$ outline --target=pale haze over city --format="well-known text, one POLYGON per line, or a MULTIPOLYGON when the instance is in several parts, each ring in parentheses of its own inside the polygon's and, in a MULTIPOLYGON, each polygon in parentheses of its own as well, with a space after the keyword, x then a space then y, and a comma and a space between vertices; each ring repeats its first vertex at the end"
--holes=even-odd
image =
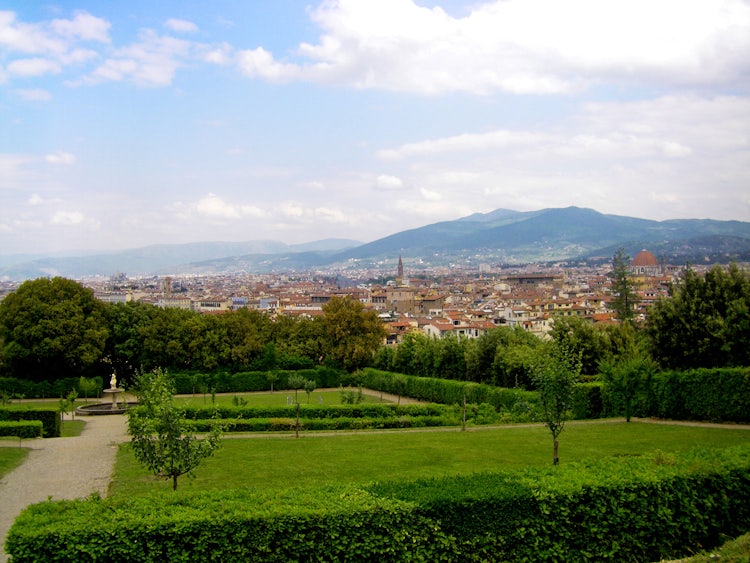
POLYGON ((2 254, 114 250, 163 243, 273 239, 292 244, 336 237, 369 241, 410 228, 501 208, 523 211, 574 205, 606 213, 655 219, 698 218, 750 221, 750 2, 741 0, 509 0, 484 2, 387 0, 293 1, 9 1, 0 6, 0 246, 2 254))

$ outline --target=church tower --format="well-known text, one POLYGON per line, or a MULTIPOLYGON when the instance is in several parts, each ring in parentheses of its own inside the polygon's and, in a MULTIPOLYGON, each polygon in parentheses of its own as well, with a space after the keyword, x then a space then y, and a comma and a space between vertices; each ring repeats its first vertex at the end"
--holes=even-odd
POLYGON ((399 256, 397 271, 397 281, 400 285, 403 282, 404 270, 403 264, 401 256, 399 256))

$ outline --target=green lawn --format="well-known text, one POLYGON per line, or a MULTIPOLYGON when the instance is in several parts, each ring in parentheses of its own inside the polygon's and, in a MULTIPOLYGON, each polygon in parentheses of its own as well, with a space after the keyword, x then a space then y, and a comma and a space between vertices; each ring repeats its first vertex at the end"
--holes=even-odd
MULTIPOLYGON (((405 479, 488 471, 552 463, 552 446, 550 432, 541 425, 496 428, 474 428, 462 433, 459 429, 446 430, 344 433, 335 435, 303 434, 299 440, 289 435, 267 435, 225 439, 221 450, 199 467, 195 479, 180 478, 179 491, 249 487, 278 488, 352 482, 360 483, 378 480, 405 479)), ((698 447, 726 447, 750 442, 750 430, 597 421, 580 423, 569 423, 560 438, 560 463, 616 455, 630 455, 657 450, 672 452, 698 447)), ((138 465, 126 444, 119 449, 114 479, 109 492, 114 496, 138 495, 171 488, 168 482, 156 479, 138 465)))
MULTIPOLYGON (((236 397, 240 400, 247 401, 247 405, 263 407, 272 406, 287 406, 288 400, 295 401, 295 391, 284 390, 280 391, 261 393, 238 393, 216 394, 216 405, 225 406, 232 406, 236 397)), ((322 389, 311 392, 309 399, 303 389, 298 392, 298 399, 301 404, 313 404, 338 405, 342 404, 340 391, 336 389, 322 389)), ((194 395, 180 395, 175 398, 175 403, 179 405, 208 406, 212 405, 212 398, 210 394, 196 394, 194 395)), ((379 396, 372 396, 363 394, 363 402, 380 402, 379 396)))
MULTIPOLYGON (((12 447, 4 446, 0 448, 0 478, 20 465, 26 457, 29 451, 28 449, 21 447, 12 447)), ((17 444, 19 440, 16 438, 12 438, 13 442, 17 444)))

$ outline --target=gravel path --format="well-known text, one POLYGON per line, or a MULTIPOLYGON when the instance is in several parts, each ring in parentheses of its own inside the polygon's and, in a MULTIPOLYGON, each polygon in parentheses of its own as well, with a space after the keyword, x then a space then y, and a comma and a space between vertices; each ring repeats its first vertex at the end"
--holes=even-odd
MULTIPOLYGON (((5 538, 10 527, 17 516, 28 505, 47 500, 50 496, 53 500, 72 499, 86 497, 95 491, 106 497, 111 477, 118 443, 128 440, 125 415, 85 416, 86 424, 81 436, 75 437, 28 440, 23 442, 23 447, 31 449, 26 459, 20 466, 0 480, 0 562, 5 563, 9 559, 4 550, 5 538)), ((8 446, 12 445, 17 447, 16 442, 7 442, 8 446)))

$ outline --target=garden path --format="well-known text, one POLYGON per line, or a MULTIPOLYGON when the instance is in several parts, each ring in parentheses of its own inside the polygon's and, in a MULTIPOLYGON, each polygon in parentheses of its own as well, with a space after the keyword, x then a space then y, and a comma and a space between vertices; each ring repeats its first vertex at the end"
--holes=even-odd
MULTIPOLYGON (((22 446, 31 450, 23 463, 0 480, 0 563, 8 562, 8 557, 4 550, 5 539, 8 531, 16 517, 26 506, 52 498, 56 500, 82 498, 97 492, 103 497, 107 495, 117 449, 117 444, 128 440, 126 419, 124 415, 86 416, 86 424, 80 436, 74 437, 41 439, 24 441, 22 446)), ((4 442, 4 447, 17 447, 15 442, 4 442)))

